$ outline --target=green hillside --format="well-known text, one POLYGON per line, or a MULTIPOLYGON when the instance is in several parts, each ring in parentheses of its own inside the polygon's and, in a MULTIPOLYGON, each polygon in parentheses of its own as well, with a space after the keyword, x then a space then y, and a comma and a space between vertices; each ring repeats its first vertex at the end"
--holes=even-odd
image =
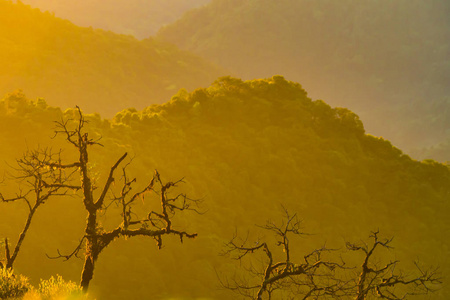
MULTIPOLYGON (((302 259, 303 254, 326 243, 328 247, 343 248, 345 241, 359 241, 367 237, 369 231, 378 229, 386 236, 395 236, 392 255, 403 263, 407 271, 413 268, 412 261, 418 259, 426 265, 439 266, 445 279, 450 276, 449 247, 449 220, 450 170, 448 166, 432 161, 419 162, 411 159, 388 141, 367 134, 357 115, 345 108, 332 108, 321 100, 312 101, 300 85, 278 76, 269 79, 248 81, 231 78, 221 78, 208 88, 198 89, 191 93, 181 90, 167 103, 149 106, 141 111, 129 109, 120 112, 112 119, 103 119, 98 115, 88 115, 90 137, 100 137, 104 147, 93 148, 90 158, 97 180, 103 183, 113 162, 127 150, 133 159, 129 171, 138 177, 138 184, 144 185, 156 167, 165 179, 185 178, 186 184, 181 187, 190 197, 204 200, 202 207, 203 215, 189 214, 177 222, 200 236, 181 245, 178 239, 169 240, 159 252, 152 240, 134 239, 119 241, 107 248, 98 262, 91 291, 100 299, 235 299, 236 295, 220 288, 216 274, 231 275, 240 266, 236 262, 218 255, 237 229, 243 236, 249 230, 258 237, 257 224, 264 224, 266 219, 279 220, 281 216, 281 205, 299 214, 305 231, 313 234, 304 238, 291 255, 302 259)), ((16 271, 35 280, 59 273, 66 279, 78 281, 82 262, 76 259, 66 262, 48 260, 44 253, 56 255, 56 248, 67 254, 74 249, 83 233, 85 217, 78 197, 51 200, 38 212, 31 231, 16 265, 16 271)), ((70 158, 74 150, 61 139, 52 139, 52 120, 75 117, 75 110, 60 111, 41 100, 32 101, 15 92, 0 102, 0 150, 2 173, 18 154, 37 145, 52 145, 54 150, 64 148, 63 157, 70 158)), ((24 206, 15 206, 2 203, 1 208, 0 236, 16 238, 23 219, 24 206)), ((432 295, 432 299, 449 299, 450 293, 448 286, 445 282, 441 290, 432 295)), ((13 184, 5 180, 0 189, 4 195, 18 190, 13 184)))
POLYGON ((142 108, 153 103, 160 103, 181 88, 191 89, 208 85, 218 76, 223 74, 220 69, 189 53, 181 51, 172 45, 150 39, 139 41, 132 37, 90 28, 80 28, 65 20, 59 19, 48 13, 44 13, 23 4, 14 4, 10 1, 0 0, 0 7, 0 92, 2 96, 11 91, 19 88, 25 90, 30 97, 45 97, 50 104, 66 108, 79 104, 89 112, 97 112, 111 116, 117 111, 130 107, 142 108))
MULTIPOLYGON (((160 30, 158 37, 176 44, 181 48, 194 52, 232 70, 235 75, 248 79, 266 77, 280 74, 293 81, 301 82, 313 99, 323 99, 332 105, 349 107, 364 119, 367 131, 390 140, 397 146, 409 152, 413 149, 432 146, 448 137, 450 133, 449 97, 450 65, 449 47, 450 43, 450 6, 447 0, 416 0, 382 1, 358 0, 332 1, 287 0, 281 1, 257 0, 215 0, 205 7, 189 12, 176 22, 160 30)), ((450 159, 447 153, 446 160, 450 159)))
POLYGON ((155 34, 159 28, 176 20, 187 10, 206 4, 209 0, 134 0, 123 1, 119 0, 110 0, 106 3, 100 0, 22 0, 21 2, 46 11, 54 12, 56 16, 70 21, 79 26, 90 26, 112 31, 118 33, 132 35, 140 39, 148 37, 155 34))

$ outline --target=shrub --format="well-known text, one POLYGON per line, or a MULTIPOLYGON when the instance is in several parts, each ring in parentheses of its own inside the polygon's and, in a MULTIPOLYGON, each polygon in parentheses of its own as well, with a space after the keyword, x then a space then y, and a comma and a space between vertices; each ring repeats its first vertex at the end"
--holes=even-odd
POLYGON ((29 283, 27 277, 20 275, 14 274, 13 270, 9 270, 5 268, 0 268, 0 299, 18 299, 23 297, 32 287, 29 283))
POLYGON ((64 281, 60 274, 55 277, 52 276, 49 280, 41 280, 41 281, 38 287, 31 290, 24 296, 23 300, 83 300, 87 300, 88 296, 82 292, 82 289, 75 283, 71 281, 64 281))

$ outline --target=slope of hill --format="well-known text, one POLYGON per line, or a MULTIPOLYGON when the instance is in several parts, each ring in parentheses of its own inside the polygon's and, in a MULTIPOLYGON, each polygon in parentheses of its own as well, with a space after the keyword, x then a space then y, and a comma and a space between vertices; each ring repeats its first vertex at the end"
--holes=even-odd
MULTIPOLYGON (((90 157, 97 180, 103 183, 112 163, 127 150, 133 158, 129 171, 138 178, 138 183, 144 185, 156 167, 166 179, 185 178, 186 183, 182 188, 192 198, 202 198, 204 215, 190 215, 178 221, 199 234, 198 238, 180 245, 177 239, 167 241, 162 251, 157 251, 153 241, 138 239, 116 242, 107 248, 98 262, 91 290, 101 299, 219 299, 235 298, 233 294, 219 288, 216 273, 229 274, 238 267, 234 262, 218 255, 224 244, 237 230, 242 233, 254 228, 254 224, 262 224, 268 219, 279 220, 281 205, 300 214, 306 232, 315 233, 302 239, 302 245, 290 254, 300 259, 305 252, 320 246, 342 247, 343 240, 358 241, 366 237, 369 231, 379 228, 384 235, 395 235, 395 258, 405 263, 408 269, 414 266, 407 263, 419 258, 425 265, 440 266, 444 277, 450 276, 449 247, 450 171, 447 166, 431 161, 420 162, 412 160, 385 140, 365 134, 363 124, 355 114, 345 108, 332 108, 322 101, 311 101, 300 85, 277 76, 270 79, 247 81, 231 78, 222 78, 206 89, 198 89, 191 93, 182 90, 165 104, 150 106, 141 111, 129 109, 122 111, 110 120, 94 115, 88 116, 91 137, 101 136, 104 147, 93 148, 90 157)), ((78 281, 81 265, 79 260, 64 262, 46 259, 44 254, 55 254, 57 249, 69 253, 78 243, 84 228, 85 215, 76 196, 47 203, 37 214, 31 231, 16 265, 17 271, 30 276, 35 280, 58 273, 71 280, 78 281)), ((52 120, 75 117, 74 110, 61 111, 47 105, 44 100, 30 101, 23 94, 15 93, 0 101, 0 142, 1 170, 28 147, 52 145, 53 149, 62 148, 64 158, 73 155, 73 149, 58 138, 52 140, 52 120)), ((23 221, 23 208, 1 203, 0 233, 14 239, 23 221)), ((11 182, 3 181, 1 191, 5 196, 17 190, 11 182)), ((449 299, 449 287, 445 285, 432 299, 449 299)))
POLYGON ((18 88, 25 90, 31 97, 45 97, 49 103, 62 107, 72 107, 76 104, 84 107, 89 112, 100 112, 105 115, 112 115, 119 110, 130 107, 142 108, 153 103, 160 103, 181 88, 190 89, 210 84, 221 73, 220 69, 194 55, 181 51, 172 45, 150 39, 139 41, 132 37, 90 28, 80 28, 67 21, 56 18, 49 13, 42 13, 23 4, 14 4, 8 1, 0 0, 0 7, 0 77, 0 94, 4 94, 18 88))
POLYGON ((187 1, 183 0, 130 0, 126 1, 118 0, 110 0, 107 2, 99 0, 22 0, 21 2, 43 10, 53 12, 58 17, 69 20, 79 26, 99 28, 122 34, 129 34, 141 39, 154 35, 161 26, 175 22, 185 11, 208 3, 211 0, 191 0, 187 1))
POLYGON ((449 95, 450 91, 450 55, 448 50, 450 46, 450 6, 447 0, 415 0, 383 1, 355 0, 336 1, 320 0, 316 1, 300 0, 270 1, 266 0, 249 1, 227 0, 215 0, 206 6, 188 13, 175 23, 160 30, 158 37, 177 44, 180 48, 192 51, 229 68, 238 76, 250 79, 280 74, 291 80, 302 83, 313 98, 323 99, 334 105, 349 107, 363 118, 368 132, 386 137, 396 145, 406 150, 427 147, 441 141, 450 135, 449 95))

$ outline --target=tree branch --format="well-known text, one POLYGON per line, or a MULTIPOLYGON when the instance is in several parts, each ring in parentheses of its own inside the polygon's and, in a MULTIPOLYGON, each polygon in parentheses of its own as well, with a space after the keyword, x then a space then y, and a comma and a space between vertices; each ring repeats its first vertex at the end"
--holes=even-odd
POLYGON ((114 177, 113 177, 115 169, 117 168, 122 161, 126 158, 127 154, 128 153, 124 153, 116 162, 111 168, 109 175, 101 194, 99 198, 95 203, 94 206, 98 209, 102 207, 104 202, 105 197, 110 188, 111 184, 114 182, 114 177))

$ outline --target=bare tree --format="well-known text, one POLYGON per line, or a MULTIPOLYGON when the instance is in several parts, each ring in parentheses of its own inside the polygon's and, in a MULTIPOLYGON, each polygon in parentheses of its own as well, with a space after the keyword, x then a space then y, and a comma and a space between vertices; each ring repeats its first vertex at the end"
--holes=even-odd
MULTIPOLYGON (((144 236, 153 238, 157 244, 158 248, 162 248, 163 236, 168 235, 178 236, 182 243, 184 238, 194 238, 198 234, 175 229, 172 221, 176 212, 188 210, 196 210, 197 201, 189 198, 181 193, 171 196, 170 191, 179 184, 182 180, 174 182, 164 182, 157 171, 146 187, 139 191, 132 193, 132 187, 137 178, 129 178, 126 171, 128 164, 123 165, 121 177, 123 181, 122 187, 119 193, 113 194, 112 185, 115 181, 115 173, 127 157, 127 153, 123 154, 110 169, 109 174, 103 187, 97 187, 89 171, 89 146, 101 146, 98 140, 91 139, 85 129, 86 121, 80 109, 77 106, 78 114, 77 120, 63 120, 57 123, 56 135, 63 135, 67 141, 75 147, 80 159, 70 165, 76 167, 81 176, 81 187, 84 206, 87 212, 87 218, 85 232, 78 245, 73 252, 67 255, 63 255, 58 251, 58 255, 51 258, 63 258, 67 259, 78 255, 80 251, 84 251, 84 266, 82 272, 80 285, 86 292, 93 277, 95 264, 100 254, 111 242, 120 237, 127 237, 144 236), (131 210, 137 199, 142 199, 150 192, 158 194, 160 199, 160 211, 148 211, 143 218, 131 210), (121 209, 121 222, 112 230, 104 230, 99 222, 99 215, 107 209, 111 203, 116 203, 121 209), (107 203, 111 197, 111 202, 107 203)), ((63 167, 62 164, 55 167, 63 167)))
POLYGON ((363 300, 367 299, 371 296, 378 298, 392 300, 406 299, 414 295, 427 294, 434 291, 434 287, 438 284, 442 283, 437 269, 422 270, 416 262, 417 274, 408 276, 401 271, 397 269, 398 261, 392 261, 382 266, 372 262, 375 251, 379 248, 393 249, 390 245, 393 239, 380 239, 378 231, 371 233, 370 238, 373 240, 371 244, 365 244, 360 245, 347 243, 347 250, 363 252, 364 256, 364 260, 361 266, 361 272, 355 282, 354 300, 363 300))
POLYGON ((65 196, 71 190, 78 190, 82 187, 70 184, 74 172, 66 172, 66 168, 61 163, 61 152, 53 153, 51 149, 47 148, 45 149, 29 150, 21 158, 16 160, 17 166, 13 168, 13 173, 9 177, 11 179, 19 182, 19 191, 13 196, 9 198, 0 193, 0 200, 3 202, 16 202, 21 201, 25 203, 28 209, 28 212, 25 224, 21 232, 15 245, 10 245, 9 239, 5 237, 3 246, 5 249, 4 267, 8 269, 12 268, 33 219, 38 208, 51 198, 57 196, 65 196))
POLYGON ((275 255, 268 242, 262 240, 250 245, 248 238, 240 239, 235 235, 231 241, 226 244, 226 249, 223 254, 229 255, 243 264, 243 259, 256 252, 263 251, 265 258, 262 267, 255 267, 252 262, 245 270, 251 278, 245 277, 221 280, 221 284, 226 288, 232 290, 245 297, 259 300, 265 298, 272 299, 278 290, 277 300, 282 293, 294 294, 301 299, 317 299, 328 296, 336 298, 345 295, 348 289, 347 282, 340 280, 334 275, 336 269, 344 269, 346 265, 341 261, 335 262, 325 259, 326 254, 335 250, 324 247, 318 248, 303 256, 303 261, 293 261, 293 252, 290 245, 290 239, 305 234, 300 229, 300 222, 296 214, 292 215, 285 209, 285 217, 280 225, 270 222, 260 227, 276 236, 275 246, 282 249, 281 260, 275 260, 275 255))
POLYGON ((337 250, 324 247, 316 249, 304 256, 302 261, 294 263, 293 256, 300 251, 290 246, 290 238, 305 234, 300 231, 300 223, 296 214, 292 215, 285 209, 285 216, 280 226, 270 222, 260 227, 270 232, 275 238, 275 245, 282 249, 281 260, 275 260, 276 253, 271 249, 268 241, 259 241, 253 244, 249 243, 248 238, 240 239, 235 235, 227 244, 223 254, 228 255, 240 262, 240 268, 245 274, 228 279, 219 279, 222 286, 250 299, 280 299, 284 297, 288 299, 347 299, 364 300, 374 298, 392 300, 408 299, 412 296, 426 294, 435 291, 437 286, 441 283, 438 270, 433 268, 425 270, 416 263, 417 273, 408 275, 397 269, 398 261, 392 261, 382 266, 376 263, 375 253, 378 248, 392 249, 391 245, 392 239, 379 239, 379 232, 372 232, 370 236, 372 243, 359 245, 350 243, 345 244, 350 252, 362 252, 364 257, 360 273, 355 273, 356 267, 349 267, 340 256, 334 255, 334 261, 329 258, 325 259, 325 254, 332 252, 339 254, 337 250), (262 252, 265 257, 262 268, 255 267, 253 263, 245 264, 244 259, 249 257, 254 257, 257 252, 262 252))

